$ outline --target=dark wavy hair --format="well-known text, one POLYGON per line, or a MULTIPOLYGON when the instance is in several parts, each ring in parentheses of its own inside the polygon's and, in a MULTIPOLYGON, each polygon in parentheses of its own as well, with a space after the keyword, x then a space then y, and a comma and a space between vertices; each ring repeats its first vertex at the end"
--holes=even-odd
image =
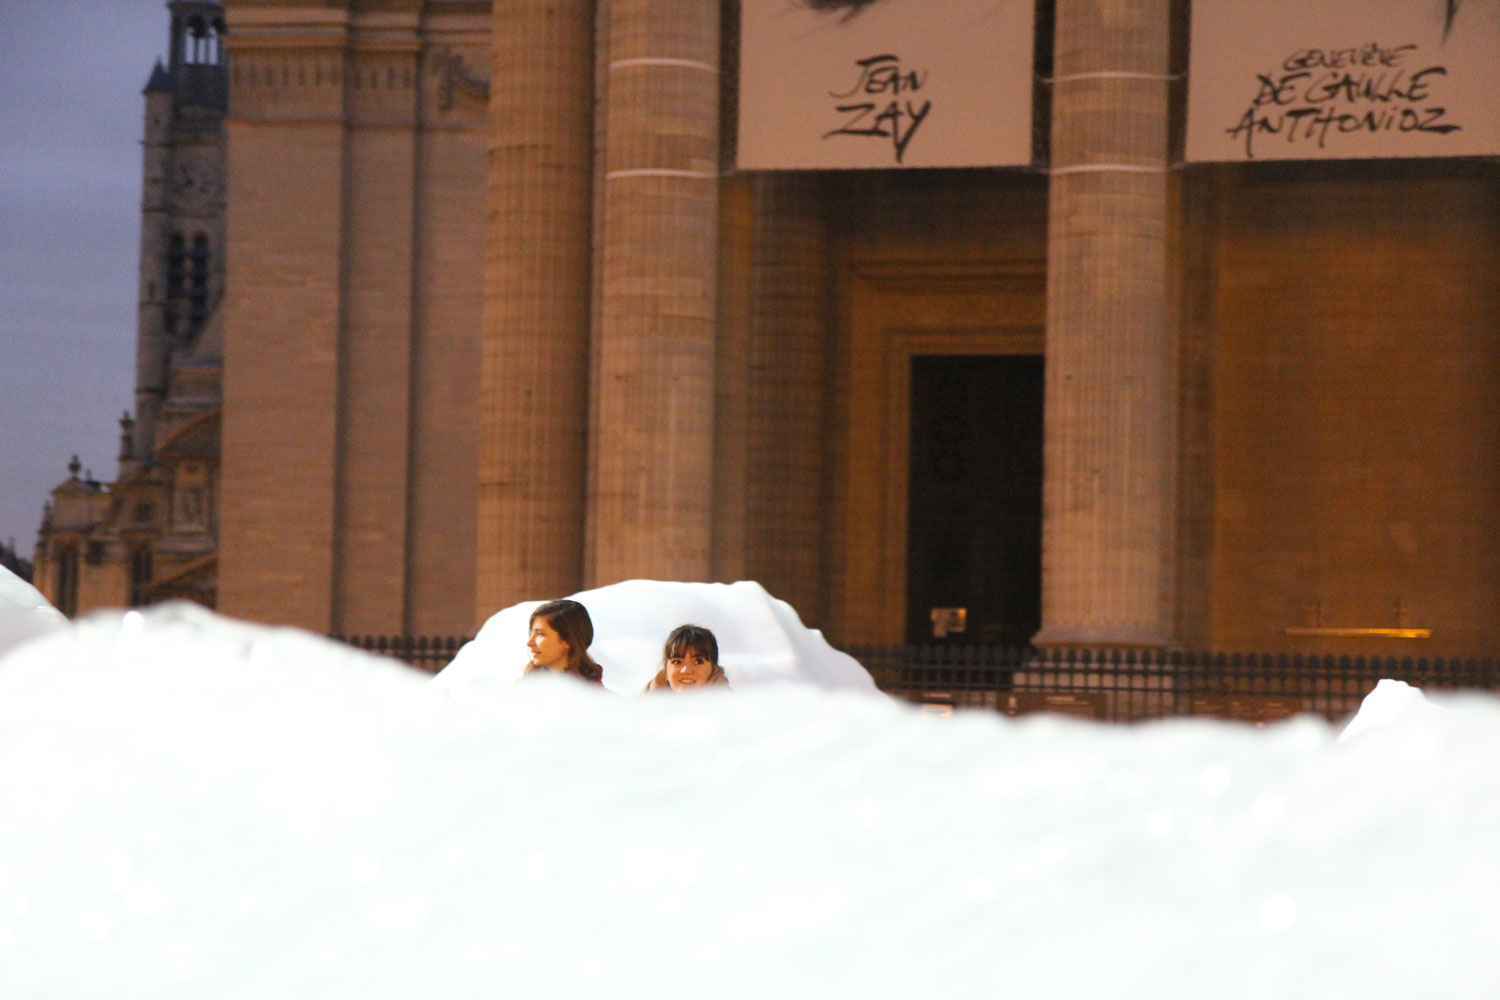
MULTIPOLYGON (((593 683, 602 684, 602 667, 590 657, 587 651, 594 638, 594 629, 587 609, 580 602, 564 599, 545 602, 537 606, 529 616, 528 627, 533 626, 539 617, 568 645, 567 671, 574 673, 593 683)), ((528 664, 525 674, 541 668, 528 664)))

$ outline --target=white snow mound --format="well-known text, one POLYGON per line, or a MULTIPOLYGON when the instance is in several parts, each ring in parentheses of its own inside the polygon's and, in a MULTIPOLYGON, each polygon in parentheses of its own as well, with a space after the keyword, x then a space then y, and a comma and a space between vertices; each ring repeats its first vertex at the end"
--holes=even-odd
MULTIPOLYGON (((870 675, 855 659, 831 647, 820 631, 805 627, 791 605, 770 595, 758 582, 742 581, 730 584, 631 580, 569 595, 587 607, 596 632, 590 653, 602 665, 604 686, 620 694, 638 693, 662 665, 663 644, 672 630, 681 624, 696 624, 712 629, 720 647, 720 661, 731 686, 737 689, 767 682, 801 681, 828 688, 876 691, 870 675)), ((511 682, 520 676, 528 660, 526 643, 529 616, 541 599, 516 604, 494 614, 438 677, 437 683, 468 687, 511 682)))
POLYGON ((1343 728, 1339 740, 1348 740, 1378 728, 1427 717, 1432 713, 1444 711, 1426 698, 1420 689, 1402 681, 1391 679, 1380 679, 1372 691, 1362 699, 1359 709, 1343 728))
POLYGON ((0 566, 0 659, 12 648, 33 638, 65 626, 68 620, 32 586, 5 567, 0 566))
POLYGON ((236 624, 189 605, 93 617, 17 648, 0 666, 0 997, 60 1000, 247 1000, 271 997, 401 1000, 417 997, 716 997, 974 998, 1072 996, 1113 1000, 1492 997, 1499 978, 1500 770, 1475 764, 1500 758, 1500 702, 1486 696, 1453 703, 1415 728, 1391 727, 1339 744, 1325 722, 1308 716, 1264 729, 1194 719, 1127 727, 1040 716, 1017 720, 972 711, 935 719, 891 699, 790 684, 748 685, 731 697, 621 698, 550 676, 454 699, 420 673, 307 634, 236 624))

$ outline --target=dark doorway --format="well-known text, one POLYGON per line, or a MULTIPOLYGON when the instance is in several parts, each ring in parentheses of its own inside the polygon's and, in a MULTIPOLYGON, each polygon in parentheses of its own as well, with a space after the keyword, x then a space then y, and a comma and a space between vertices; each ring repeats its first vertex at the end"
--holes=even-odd
POLYGON ((1037 355, 919 356, 912 358, 908 560, 907 565, 907 641, 934 642, 1027 644, 1040 627, 1042 472, 1043 358, 1037 355), (933 610, 965 608, 963 630, 935 637, 933 610))

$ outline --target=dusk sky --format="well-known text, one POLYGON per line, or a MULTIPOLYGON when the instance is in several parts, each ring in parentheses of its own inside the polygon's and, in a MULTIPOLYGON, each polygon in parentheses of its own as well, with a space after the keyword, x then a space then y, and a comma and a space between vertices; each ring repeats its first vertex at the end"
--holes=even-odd
POLYGON ((165 58, 169 20, 164 0, 0 0, 0 215, 0 442, 0 542, 13 540, 20 555, 30 559, 48 490, 66 479, 69 456, 76 453, 97 479, 108 481, 116 476, 120 414, 132 408, 142 156, 143 89, 157 57, 165 58))

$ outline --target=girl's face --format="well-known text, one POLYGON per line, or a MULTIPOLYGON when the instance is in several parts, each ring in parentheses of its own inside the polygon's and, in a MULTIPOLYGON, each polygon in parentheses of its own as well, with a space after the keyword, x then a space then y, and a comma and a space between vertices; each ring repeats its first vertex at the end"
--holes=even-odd
POLYGON ((532 665, 555 670, 565 670, 568 662, 569 646, 548 623, 545 617, 538 617, 532 623, 527 646, 532 655, 532 665))
POLYGON ((666 664, 669 687, 674 691, 705 684, 711 675, 713 664, 703 653, 695 649, 687 649, 668 658, 666 664))

